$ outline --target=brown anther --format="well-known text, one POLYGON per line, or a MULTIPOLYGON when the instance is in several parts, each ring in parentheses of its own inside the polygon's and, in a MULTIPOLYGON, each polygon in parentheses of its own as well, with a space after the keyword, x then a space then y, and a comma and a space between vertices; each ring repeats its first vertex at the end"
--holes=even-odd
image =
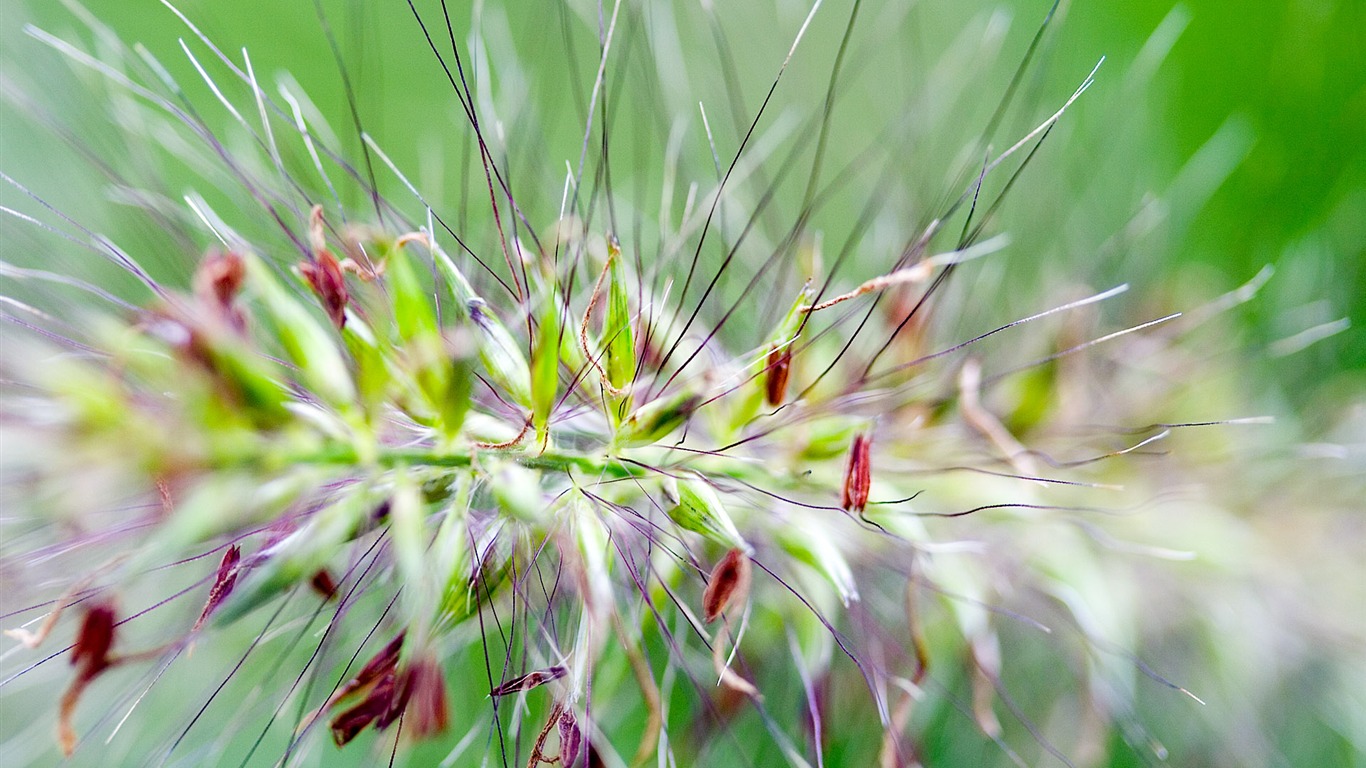
POLYGON ((227 598, 234 586, 237 575, 241 552, 239 546, 233 544, 226 551, 220 562, 213 584, 203 609, 198 619, 192 628, 192 632, 197 632, 215 609, 227 598))
POLYGON ((85 615, 70 657, 71 664, 77 667, 77 676, 88 679, 92 678, 109 666, 110 662, 108 655, 113 645, 116 619, 115 609, 111 603, 106 602, 93 605, 85 615))
POLYGON ((215 313, 231 327, 240 332, 245 329, 245 321, 239 309, 234 306, 235 297, 239 293, 246 276, 246 264, 242 256, 234 251, 220 251, 215 249, 210 251, 198 265, 192 281, 194 295, 202 304, 213 309, 215 313))
POLYGON ((862 513, 868 504, 871 479, 871 437, 863 432, 854 437, 850 450, 842 487, 842 506, 846 511, 862 513))
POLYGON ((567 668, 563 666, 554 666, 538 670, 515 678, 498 686, 491 691, 490 695, 496 697, 535 688, 567 675, 567 668))
POLYGON ((71 655, 71 664, 77 668, 76 676, 62 696, 59 707, 58 728, 58 742, 63 753, 68 757, 73 753, 77 739, 72 722, 76 706, 83 692, 92 680, 115 663, 108 654, 113 647, 116 622, 116 612, 111 602, 101 602, 88 609, 80 627, 71 655))
POLYGON ((348 683, 347 687, 352 685, 363 686, 394 670, 397 664, 405 637, 405 633, 400 633, 364 665, 353 680, 348 683))
POLYGON ((444 674, 438 662, 429 656, 415 659, 401 677, 402 692, 399 698, 406 702, 405 732, 412 738, 421 739, 438 735, 446 730, 449 721, 444 674))
POLYGON ((784 401, 790 373, 790 366, 792 358, 791 344, 785 344, 780 347, 776 346, 770 349, 766 359, 766 373, 765 384, 766 398, 769 405, 775 407, 781 405, 784 401))
POLYGON ((343 271, 337 259, 324 248, 316 253, 313 262, 299 262, 298 269, 318 296, 332 324, 339 330, 345 326, 345 310, 349 300, 349 294, 345 282, 343 271))
POLYGON ((372 723, 376 723, 378 728, 383 728, 377 724, 389 718, 395 702, 396 682, 394 675, 390 673, 376 683, 359 703, 341 712, 331 721, 330 726, 334 741, 339 747, 344 746, 352 740, 363 730, 372 723))
POLYGON ((309 239, 313 257, 312 261, 298 263, 298 269, 319 297, 326 313, 334 326, 339 330, 345 326, 345 309, 349 301, 349 294, 346 287, 342 265, 326 246, 325 224, 322 205, 314 205, 310 215, 309 239))
POLYGON ((335 599, 338 591, 338 586, 333 576, 325 569, 321 569, 312 576, 310 583, 311 588, 318 594, 327 600, 335 599))
POLYGON ((731 549, 722 559, 712 571, 703 594, 703 608, 705 621, 710 624, 731 605, 744 600, 748 595, 751 577, 751 567, 747 556, 740 549, 731 549))
MULTIPOLYGON (((359 732, 372 723, 382 723, 376 727, 383 728, 401 712, 407 697, 399 689, 397 667, 405 635, 400 633, 365 664, 359 672, 332 695, 322 709, 334 708, 340 701, 356 693, 364 692, 363 700, 335 715, 330 725, 334 740, 338 746, 343 746, 354 738, 359 732)), ((305 719, 306 724, 311 722, 318 712, 305 719)))
POLYGON ((572 768, 578 763, 583 743, 583 737, 582 730, 578 727, 576 717, 571 709, 565 707, 560 714, 557 723, 560 740, 560 751, 559 758, 560 764, 566 768, 572 768))
POLYGON ((325 221, 322 205, 314 205, 310 211, 309 232, 309 244, 315 256, 327 250, 326 244, 325 221))
POLYGON ((405 717, 405 732, 414 739, 426 738, 444 732, 449 722, 444 676, 438 661, 428 656, 417 658, 401 671, 395 667, 401 635, 368 664, 344 690, 352 689, 351 684, 369 678, 359 686, 368 688, 360 702, 338 714, 329 725, 337 746, 343 746, 372 723, 376 730, 384 730, 401 717, 405 717))

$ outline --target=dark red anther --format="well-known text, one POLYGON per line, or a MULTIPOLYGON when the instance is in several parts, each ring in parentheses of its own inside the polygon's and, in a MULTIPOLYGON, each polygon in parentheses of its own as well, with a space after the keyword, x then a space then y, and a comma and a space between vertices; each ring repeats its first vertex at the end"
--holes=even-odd
POLYGON ((402 698, 406 707, 405 732, 414 738, 421 739, 437 735, 445 731, 449 721, 444 674, 438 662, 429 657, 422 657, 415 660, 402 676, 402 698))
POLYGON ((320 569, 311 577, 310 584, 311 588, 318 594, 327 600, 331 600, 336 597, 338 590, 338 586, 333 576, 325 569, 320 569))
POLYGON ((235 330, 242 331, 245 327, 245 320, 233 302, 246 278, 246 264, 242 256, 236 252, 213 250, 208 253, 196 268, 192 283, 195 296, 204 305, 210 307, 235 330))
POLYGON ((750 565, 748 557, 740 549, 732 549, 722 559, 712 571, 703 594, 704 620, 709 623, 713 621, 725 611, 727 607, 747 596, 750 583, 750 565))
POLYGON ((855 436, 851 446, 842 488, 842 507, 847 511, 862 513, 868 503, 871 478, 871 438, 866 434, 861 433, 855 436))
POLYGON ((365 664, 357 674, 343 685, 329 700, 325 708, 335 707, 336 703, 353 694, 364 691, 364 696, 361 701, 336 715, 330 725, 334 741, 342 747, 373 722, 381 729, 401 713, 408 693, 400 690, 397 667, 405 635, 400 633, 365 664))
POLYGON ((342 269, 336 258, 328 250, 322 250, 315 254, 313 262, 301 262, 297 267, 318 296, 332 324, 339 330, 345 326, 345 310, 349 300, 349 294, 346 286, 342 269))
POLYGON ((233 545, 228 548, 220 562, 215 578, 208 597, 199 617, 191 632, 199 630, 210 615, 228 596, 235 585, 240 559, 240 546, 233 545))
POLYGON ((115 640, 116 614, 112 602, 100 602, 88 609, 78 632, 71 655, 71 664, 77 668, 76 675, 61 698, 58 719, 58 743, 63 754, 69 757, 75 749, 77 738, 73 723, 75 709, 86 687, 101 673, 117 662, 109 655, 115 640))
POLYGON ((769 405, 775 407, 781 405, 784 401, 789 378, 792 355, 791 345, 787 344, 780 347, 774 347, 769 351, 766 361, 766 375, 765 384, 766 398, 769 405))
POLYGON ((405 633, 400 633, 373 657, 367 662, 348 685, 354 684, 358 687, 364 685, 377 679, 383 675, 393 671, 396 667, 405 637, 405 633))
POLYGON ((109 652, 113 646, 116 620, 115 609, 111 603, 106 602, 94 605, 86 612, 70 657, 71 664, 78 668, 77 677, 87 681, 93 678, 110 665, 109 652))
POLYGON ((557 724, 560 740, 560 764, 568 768, 574 768, 578 765, 583 743, 583 731, 578 727, 576 718, 572 710, 564 706, 559 716, 557 724))
POLYGON ((392 671, 376 683, 359 703, 345 710, 332 719, 330 726, 335 743, 340 747, 345 745, 370 724, 385 721, 394 706, 396 687, 396 679, 392 671))
POLYGON ((566 667, 557 665, 529 673, 512 679, 496 687, 491 691, 490 695, 496 697, 532 689, 540 686, 564 676, 568 671, 566 667))

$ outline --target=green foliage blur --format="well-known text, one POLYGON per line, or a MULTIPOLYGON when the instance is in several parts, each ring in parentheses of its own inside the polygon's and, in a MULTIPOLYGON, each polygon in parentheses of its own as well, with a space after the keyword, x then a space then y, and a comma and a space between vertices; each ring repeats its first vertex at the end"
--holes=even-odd
MULTIPOLYGON (((1076 259, 1096 274, 1189 299, 1232 290, 1269 263, 1278 270, 1262 298, 1240 311, 1259 386, 1272 398, 1322 429, 1322 412, 1360 388, 1366 373, 1366 53, 1366 6, 1350 0, 1241 4, 1207 0, 1179 3, 1138 0, 1124 3, 1065 2, 1023 91, 1038 112, 1057 103, 1101 56, 1107 57, 1095 87, 1062 124, 1057 157, 1043 157, 1024 195, 1049 195, 1050 205, 1072 210, 1064 252, 1048 258, 1076 259), (1095 248, 1154 198, 1162 198, 1162 220, 1153 235, 1129 247, 1096 254, 1095 248), (1299 351, 1297 334, 1345 319, 1352 327, 1299 351), (1128 87, 1126 75, 1153 66, 1138 88, 1128 87), (1153 38, 1175 33, 1166 56, 1153 38)), ((463 118, 405 3, 332 0, 320 4, 339 46, 331 51, 314 2, 187 0, 177 5, 227 52, 248 48, 264 79, 287 70, 303 85, 354 157, 362 149, 352 130, 337 57, 344 62, 357 95, 357 116, 399 165, 440 184, 453 175, 463 118)), ((541 114, 562 114, 564 130, 545 132, 552 145, 522 149, 521 166, 544 164, 553 179, 564 160, 577 158, 577 103, 585 96, 564 89, 566 66, 578 71, 587 90, 597 60, 584 46, 569 63, 559 42, 566 15, 552 4, 515 4, 488 15, 508 25, 529 98, 541 114)), ((0 158, 7 172, 122 242, 140 235, 121 231, 116 209, 91 204, 93 178, 11 99, 1 106, 0 158)), ((1049 4, 1041 0, 916 4, 920 37, 904 39, 905 55, 928 62, 971 22, 996 8, 1009 26, 999 63, 961 83, 981 105, 993 105, 1049 4)), ((23 35, 26 22, 60 35, 78 28, 62 2, 18 0, 0 27, 4 73, 11 88, 40 82, 50 102, 37 107, 80 120, 83 94, 56 55, 23 35)), ((177 45, 189 32, 167 8, 153 0, 92 0, 84 6, 126 40, 141 42, 171 70, 196 104, 212 98, 177 45)), ((815 105, 845 9, 834 3, 818 19, 794 66, 815 105)), ((736 56, 751 111, 789 40, 785 34, 744 40, 736 56)), ((842 121, 895 109, 896 92, 851 88, 836 107, 842 121)), ((710 107, 719 148, 726 149, 727 106, 719 91, 710 107)), ((707 70, 708 40, 682 40, 682 48, 706 51, 689 74, 707 70)), ((11 250, 32 237, 4 224, 11 250)), ((168 254, 166 271, 184 270, 185 259, 168 254)), ((876 80, 866 70, 849 75, 853 81, 876 80)), ((897 84, 909 95, 916 83, 897 84)), ((468 23, 461 7, 455 23, 468 23)))

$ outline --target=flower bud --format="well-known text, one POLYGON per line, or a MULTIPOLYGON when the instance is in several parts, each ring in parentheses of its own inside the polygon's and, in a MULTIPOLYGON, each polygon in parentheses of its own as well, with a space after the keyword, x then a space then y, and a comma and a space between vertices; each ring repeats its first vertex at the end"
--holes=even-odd
POLYGON ((471 364, 474 352, 473 345, 466 333, 457 331, 447 335, 444 340, 444 347, 446 354, 446 388, 440 399, 438 411, 444 431, 447 436, 453 436, 461 430, 470 406, 474 377, 471 364))
POLYGON ((385 283, 388 288, 394 318, 400 338, 406 341, 423 336, 434 336, 438 329, 432 299, 420 280, 403 246, 395 245, 389 249, 386 260, 385 283))
POLYGON ((548 440, 550 414, 554 406, 558 390, 561 337, 566 333, 559 322, 560 314, 553 294, 548 294, 541 302, 530 369, 532 419, 539 443, 544 446, 548 440))
POLYGON ((575 512, 573 524, 577 556, 581 564, 581 588, 587 613, 595 618, 603 619, 615 608, 611 572, 615 559, 610 556, 613 549, 610 530, 594 509, 579 494, 579 499, 571 502, 570 508, 575 512))
POLYGON ((457 305, 462 308, 473 328, 480 359, 491 379, 505 390, 507 394, 516 404, 531 408, 531 374, 525 355, 497 316, 490 311, 486 302, 474 290, 468 280, 446 253, 433 243, 431 249, 437 269, 445 278, 457 305))

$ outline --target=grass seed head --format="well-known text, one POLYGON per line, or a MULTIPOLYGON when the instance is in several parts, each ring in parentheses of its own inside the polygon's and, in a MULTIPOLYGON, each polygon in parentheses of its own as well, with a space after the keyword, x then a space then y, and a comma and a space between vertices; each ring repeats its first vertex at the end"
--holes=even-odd
POLYGON ((871 436, 865 432, 860 432, 854 436, 850 446, 841 489, 841 506, 847 511, 862 514, 868 504, 871 481, 871 436))
MULTIPOLYGON (((993 589, 1026 581, 1081 615, 1087 607, 1058 583, 1103 584, 1087 541, 1017 535, 1020 525, 1072 524, 1106 476, 1060 460, 1047 478, 1010 476, 977 442, 958 439, 962 395, 936 380, 960 349, 1025 320, 964 342, 939 335, 983 319, 941 288, 983 230, 966 223, 947 260, 923 259, 945 216, 973 217, 985 174, 948 212, 881 213, 900 177, 891 173, 870 193, 864 218, 819 209, 897 142, 881 141, 833 180, 820 158, 844 154, 829 119, 841 71, 809 131, 757 113, 726 171, 705 111, 706 163, 688 166, 688 121, 679 117, 667 175, 690 192, 653 212, 637 210, 649 195, 614 192, 606 129, 632 97, 635 75, 618 79, 612 34, 640 34, 639 8, 621 3, 623 26, 589 24, 603 64, 591 98, 601 109, 573 141, 601 153, 569 177, 560 209, 544 207, 520 164, 532 120, 497 120, 502 42, 479 48, 478 77, 464 92, 477 201, 450 217, 447 201, 423 198, 368 132, 363 165, 348 157, 292 83, 274 92, 244 73, 260 156, 223 163, 216 213, 195 201, 185 243, 228 242, 199 261, 187 296, 149 281, 151 307, 130 324, 111 312, 109 333, 40 328, 43 376, 16 376, 23 395, 5 400, 0 427, 21 421, 36 448, 20 476, 79 506, 73 541, 53 544, 62 557, 127 546, 136 565, 114 570, 115 592, 150 590, 142 573, 196 571, 203 608, 159 601, 150 621, 170 635, 163 657, 171 664, 192 636, 238 640, 249 621, 258 633, 241 658, 246 671, 274 652, 270 674, 295 686, 259 685, 243 697, 313 697, 288 749, 304 748, 314 722, 326 721, 337 746, 401 721, 404 734, 425 739, 482 719, 503 758, 526 755, 530 721, 543 726, 531 762, 590 766, 639 736, 637 764, 686 764, 727 746, 708 731, 691 740, 672 733, 694 719, 729 729, 735 707, 759 705, 789 646, 810 703, 813 748, 837 738, 854 761, 867 754, 868 727, 886 729, 884 754, 911 762, 896 713, 939 695, 921 683, 928 642, 941 643, 946 660, 992 634, 1012 596, 993 589), (841 652, 854 662, 870 695, 846 717, 824 705, 832 686, 844 692, 841 652), (910 582, 944 596, 944 608, 889 616, 885 598, 910 582), (827 271, 819 252, 830 218, 861 221, 827 271), (868 523, 874 438, 880 449, 879 489, 904 496, 868 523), (775 229, 790 169, 808 185, 802 208, 775 229), (1050 558, 1007 548, 1035 537, 1076 547, 1050 558), (726 625, 708 638, 684 597, 702 588, 701 619, 726 625), (351 672, 371 638, 393 638, 351 672), (294 677, 292 649, 318 642, 294 677), (383 165, 403 183, 391 197, 383 165), (558 731, 558 758, 541 748, 558 731), (203 555, 225 548, 215 570, 203 555), (971 538, 981 550, 943 545, 971 538), (697 637, 713 646, 707 667, 697 637)), ((182 109, 183 91, 147 53, 101 67, 135 86, 155 124, 216 161, 238 135, 182 109)), ((71 656, 77 678, 60 705, 61 749, 75 748, 72 713, 84 687, 111 664, 117 617, 103 593, 90 597, 71 656)), ((1048 415, 1029 422, 1028 446, 1069 451, 1048 415)), ((987 375, 971 387, 976 416, 1002 409, 987 375)), ((775 708, 759 710, 783 752, 802 765, 775 708)), ((978 674, 973 704, 991 712, 996 689, 978 674)), ((751 738, 714 760, 742 761, 751 738)), ((1106 401, 1103 421, 1135 416, 1106 401)), ((241 717, 271 709, 247 699, 241 717)), ((1053 711, 1090 705, 1084 694, 1053 711)), ((233 89, 212 89, 226 105, 233 89)))

